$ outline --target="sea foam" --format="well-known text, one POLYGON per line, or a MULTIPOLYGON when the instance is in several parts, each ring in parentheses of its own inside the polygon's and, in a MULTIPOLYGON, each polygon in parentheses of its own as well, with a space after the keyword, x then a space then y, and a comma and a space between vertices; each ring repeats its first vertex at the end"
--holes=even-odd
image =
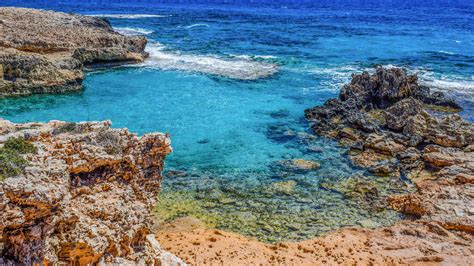
POLYGON ((154 43, 147 46, 146 50, 150 56, 145 65, 149 67, 155 67, 167 70, 177 70, 216 75, 241 80, 255 80, 268 77, 278 72, 278 65, 269 63, 244 59, 234 59, 208 55, 197 55, 185 54, 178 52, 166 51, 164 46, 158 43, 154 43))
POLYGON ((425 74, 419 74, 420 83, 429 87, 435 90, 444 92, 448 94, 452 94, 463 97, 463 99, 469 101, 474 102, 474 79, 463 79, 459 77, 447 77, 443 76, 439 77, 434 77, 433 75, 424 73, 425 74))
POLYGON ((187 29, 189 29, 197 27, 209 27, 209 26, 208 24, 198 23, 199 24, 194 24, 184 27, 187 29))
POLYGON ((88 14, 90 15, 85 15, 88 16, 96 17, 111 18, 131 19, 150 18, 158 18, 169 17, 172 15, 166 15, 146 14, 88 14))
POLYGON ((144 29, 138 28, 120 27, 114 27, 114 30, 119 33, 123 35, 129 36, 140 35, 148 35, 154 32, 151 30, 144 29))

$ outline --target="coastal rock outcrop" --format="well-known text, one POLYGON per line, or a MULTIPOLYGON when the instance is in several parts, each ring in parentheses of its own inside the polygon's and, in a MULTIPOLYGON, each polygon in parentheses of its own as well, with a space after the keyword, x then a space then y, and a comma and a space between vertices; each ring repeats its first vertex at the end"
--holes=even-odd
POLYGON ((171 152, 169 135, 158 133, 148 134, 138 137, 124 129, 111 129, 110 122, 70 123, 55 121, 39 123, 15 124, 5 120, 0 120, 0 177, 0 208, 2 212, 0 219, 0 229, 2 233, 2 265, 60 263, 83 265, 99 263, 165 265, 179 265, 183 262, 173 255, 161 249, 151 230, 153 222, 150 210, 155 204, 160 184, 165 156, 171 152))
POLYGON ((387 201, 390 207, 415 220, 407 219, 391 227, 369 232, 372 237, 371 242, 385 247, 391 255, 401 259, 400 263, 430 262, 463 264, 472 259, 472 246, 474 227, 474 212, 472 200, 474 188, 474 125, 451 112, 461 108, 454 101, 437 92, 430 92, 429 88, 418 84, 416 75, 407 75, 405 70, 398 68, 387 69, 379 67, 373 76, 366 72, 360 75, 353 75, 352 82, 342 88, 338 99, 330 99, 322 106, 306 110, 306 118, 313 123, 312 128, 315 133, 337 139, 343 144, 350 147, 349 156, 355 164, 367 168, 372 174, 408 179, 417 189, 412 193, 387 196, 387 201), (427 244, 432 247, 432 252, 425 252, 420 247, 427 244), (458 240, 465 244, 465 247, 458 246, 458 240), (408 243, 420 242, 417 246, 408 243))
POLYGON ((323 105, 305 111, 306 118, 311 122, 313 131, 318 134, 338 139, 343 144, 350 147, 349 155, 355 164, 365 167, 376 174, 399 175, 415 180, 427 174, 440 171, 445 167, 457 165, 457 170, 452 170, 451 174, 469 172, 470 166, 474 160, 474 153, 469 148, 474 142, 474 125, 464 120, 457 114, 448 113, 461 108, 457 103, 438 92, 431 92, 429 88, 418 84, 416 75, 408 75, 404 69, 396 68, 387 69, 380 67, 371 75, 366 72, 359 75, 353 74, 351 83, 342 87, 339 98, 329 100, 323 105))
POLYGON ((141 62, 146 58, 147 54, 144 50, 147 42, 146 38, 138 36, 134 37, 124 36, 114 31, 108 21, 99 18, 33 9, 2 7, 0 13, 0 97, 27 95, 37 93, 58 93, 82 89, 83 71, 84 67, 93 67, 97 65, 110 65, 141 62))

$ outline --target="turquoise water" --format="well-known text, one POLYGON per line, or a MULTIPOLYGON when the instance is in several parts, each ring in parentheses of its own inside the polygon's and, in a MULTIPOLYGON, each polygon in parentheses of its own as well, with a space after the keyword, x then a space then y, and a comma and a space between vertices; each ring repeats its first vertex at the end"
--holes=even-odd
POLYGON ((371 69, 375 64, 404 66, 419 74, 421 81, 460 100, 465 109, 461 114, 467 119, 474 120, 474 18, 472 9, 464 7, 412 7, 408 9, 376 6, 325 6, 309 8, 212 6, 163 6, 66 4, 62 6, 41 4, 24 4, 107 17, 115 28, 125 34, 145 34, 150 41, 150 58, 145 64, 87 73, 84 92, 61 95, 40 95, 23 98, 0 100, 0 117, 17 122, 59 120, 78 121, 111 119, 114 127, 126 127, 139 134, 158 131, 171 133, 174 152, 168 158, 159 213, 169 219, 186 215, 195 215, 218 227, 239 232, 268 241, 305 239, 339 227, 363 224, 386 225, 400 219, 395 213, 375 208, 364 199, 346 195, 343 191, 361 180, 378 188, 380 196, 404 191, 409 188, 400 180, 375 178, 352 166, 344 155, 346 151, 331 140, 311 136, 303 116, 304 109, 321 104, 326 100, 337 95, 340 86, 349 80, 351 73, 371 69), (277 162, 288 159, 316 160, 322 165, 319 170, 301 172, 282 170, 277 162))

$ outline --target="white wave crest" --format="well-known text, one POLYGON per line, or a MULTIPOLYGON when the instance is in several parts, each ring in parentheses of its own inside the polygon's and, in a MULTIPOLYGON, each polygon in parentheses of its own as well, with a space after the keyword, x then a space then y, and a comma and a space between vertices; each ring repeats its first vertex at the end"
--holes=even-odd
POLYGON ((230 54, 229 56, 233 58, 245 59, 246 60, 262 59, 266 60, 273 59, 277 59, 277 57, 270 55, 238 55, 230 54))
MULTIPOLYGON (((407 71, 410 74, 417 74, 419 79, 419 83, 429 87, 435 91, 440 91, 456 97, 463 97, 465 100, 474 102, 474 76, 468 77, 464 77, 453 75, 443 75, 435 73, 425 68, 419 67, 421 68, 408 68, 407 71)), ((365 68, 360 66, 344 65, 345 66, 337 67, 317 68, 310 70, 310 72, 322 78, 321 85, 326 89, 330 89, 337 92, 346 83, 350 82, 352 73, 360 73, 364 71, 371 73, 375 73, 375 68, 365 68)), ((385 68, 394 68, 398 66, 390 64, 382 65, 385 68)))
POLYGON ((197 27, 209 27, 209 26, 208 24, 198 23, 199 24, 194 24, 184 27, 187 29, 189 29, 197 27))
POLYGON ((455 53, 447 51, 441 50, 440 51, 436 51, 439 53, 451 55, 454 55, 455 53))
POLYGON ((194 55, 184 54, 177 52, 169 52, 164 50, 164 46, 158 43, 148 45, 146 51, 150 54, 149 58, 144 64, 149 67, 155 67, 167 70, 176 70, 193 72, 216 75, 241 80, 255 80, 267 77, 277 73, 278 69, 277 65, 264 62, 240 59, 240 60, 223 58, 215 56, 194 55))
POLYGON ((350 82, 352 73, 358 73, 363 71, 367 71, 370 69, 365 69, 358 66, 352 65, 346 65, 339 67, 326 67, 314 68, 308 71, 313 74, 314 74, 322 79, 320 84, 322 85, 325 90, 335 91, 335 92, 339 91, 342 86, 347 83, 350 82))
POLYGON ((119 33, 123 35, 129 36, 140 35, 148 35, 154 32, 151 30, 144 29, 138 28, 120 27, 114 27, 114 30, 119 33))
POLYGON ((150 18, 158 18, 169 17, 172 15, 164 15, 146 14, 93 14, 89 15, 85 15, 88 16, 96 17, 111 18, 130 19, 150 18))
POLYGON ((427 71, 419 72, 418 73, 420 84, 427 86, 434 90, 441 91, 449 95, 455 95, 459 97, 463 97, 463 99, 469 101, 474 102, 474 80, 471 76, 471 79, 461 77, 445 76, 437 76, 432 73, 427 71))

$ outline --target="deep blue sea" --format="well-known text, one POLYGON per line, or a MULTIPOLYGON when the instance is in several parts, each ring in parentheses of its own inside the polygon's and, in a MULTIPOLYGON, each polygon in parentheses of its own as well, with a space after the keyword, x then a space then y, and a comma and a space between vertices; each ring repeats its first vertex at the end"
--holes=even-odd
POLYGON ((144 64, 89 72, 86 77, 84 92, 61 95, 44 95, 0 100, 0 117, 17 122, 59 120, 77 121, 110 119, 115 127, 126 127, 139 134, 157 131, 171 133, 174 152, 167 160, 167 171, 161 195, 162 203, 157 209, 161 221, 192 214, 213 226, 242 233, 268 241, 305 239, 342 226, 364 225, 375 226, 393 223, 400 217, 390 211, 376 211, 341 192, 340 187, 349 189, 357 179, 378 184, 381 195, 410 189, 403 181, 371 177, 361 169, 354 168, 345 157, 346 150, 333 141, 309 135, 309 126, 303 117, 303 111, 337 95, 341 85, 350 80, 351 73, 372 70, 375 65, 402 66, 419 75, 419 81, 458 99, 465 109, 460 115, 474 122, 474 8, 472 3, 460 1, 424 1, 414 5, 385 1, 329 1, 300 3, 280 1, 269 4, 176 4, 141 1, 130 3, 123 1, 2 1, 0 5, 34 7, 104 17, 121 33, 131 35, 144 35, 150 40, 147 49, 151 56, 144 64), (281 173, 275 163, 287 159, 317 160, 322 164, 321 169, 304 173, 281 173), (340 189, 327 189, 321 182, 336 184, 340 189))

